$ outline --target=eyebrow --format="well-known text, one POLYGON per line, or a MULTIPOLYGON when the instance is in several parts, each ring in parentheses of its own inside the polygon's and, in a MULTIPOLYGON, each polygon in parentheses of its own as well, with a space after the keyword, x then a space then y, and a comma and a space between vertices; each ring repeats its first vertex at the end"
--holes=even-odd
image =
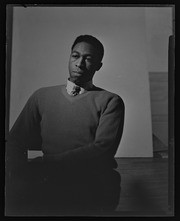
MULTIPOLYGON (((80 52, 76 51, 72 51, 72 55, 73 53, 82 54, 80 52)), ((93 57, 93 55, 91 54, 84 54, 84 56, 89 56, 93 57)))

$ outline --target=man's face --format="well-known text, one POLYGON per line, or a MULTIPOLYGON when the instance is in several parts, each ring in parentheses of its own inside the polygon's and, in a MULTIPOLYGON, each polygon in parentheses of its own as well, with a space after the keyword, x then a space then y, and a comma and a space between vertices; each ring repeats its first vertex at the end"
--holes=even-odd
POLYGON ((96 71, 97 71, 101 68, 102 64, 100 61, 98 61, 96 50, 91 44, 84 42, 80 42, 75 45, 71 53, 69 61, 69 68, 70 80, 75 83, 78 84, 82 84, 91 80, 92 80, 93 77, 96 71))

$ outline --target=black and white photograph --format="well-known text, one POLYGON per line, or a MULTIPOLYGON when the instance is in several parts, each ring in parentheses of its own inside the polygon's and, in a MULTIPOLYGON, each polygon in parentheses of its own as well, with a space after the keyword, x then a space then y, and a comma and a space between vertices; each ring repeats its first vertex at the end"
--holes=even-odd
POLYGON ((174 133, 173 129, 174 103, 175 37, 174 5, 93 5, 89 6, 83 5, 18 5, 8 4, 6 8, 6 68, 5 101, 6 108, 5 117, 5 216, 98 216, 174 216, 174 133))

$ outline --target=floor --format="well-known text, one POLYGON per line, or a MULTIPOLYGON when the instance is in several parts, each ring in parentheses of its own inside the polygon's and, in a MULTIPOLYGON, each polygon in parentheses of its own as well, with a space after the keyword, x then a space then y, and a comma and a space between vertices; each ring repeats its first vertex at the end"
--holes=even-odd
POLYGON ((172 188, 169 188, 172 183, 171 181, 173 178, 172 174, 169 173, 168 158, 116 158, 118 165, 117 170, 121 176, 121 185, 120 200, 115 212, 111 213, 107 213, 99 214, 101 216, 145 216, 174 216, 173 210, 169 203, 173 201, 173 197, 172 197, 173 192, 172 188), (172 194, 168 194, 171 192, 172 194), (171 179, 168 178, 171 177, 171 179))
POLYGON ((157 214, 165 216, 168 215, 172 215, 172 211, 168 204, 169 200, 168 195, 168 170, 169 172, 168 165, 168 159, 156 158, 117 158, 118 167, 117 170, 121 175, 121 192, 120 196, 119 205, 117 206, 116 213, 128 215, 140 215, 145 213, 147 215, 157 215, 157 214))

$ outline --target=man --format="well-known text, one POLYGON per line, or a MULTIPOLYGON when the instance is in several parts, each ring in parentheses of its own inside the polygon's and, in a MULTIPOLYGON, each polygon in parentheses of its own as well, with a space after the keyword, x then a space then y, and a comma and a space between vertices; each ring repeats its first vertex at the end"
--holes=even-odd
POLYGON ((77 37, 71 49, 71 53, 69 61, 69 77, 66 85, 61 85, 42 88, 34 92, 27 102, 25 106, 10 132, 8 138, 6 154, 7 176, 9 191, 9 207, 19 204, 21 209, 31 197, 31 206, 35 205, 32 210, 37 209, 37 205, 45 203, 42 207, 42 212, 53 204, 51 212, 57 207, 56 212, 62 208, 66 211, 70 208, 75 210, 100 210, 110 207, 114 208, 114 203, 108 205, 112 198, 116 198, 116 205, 119 192, 115 193, 115 191, 118 187, 120 179, 113 169, 117 167, 114 157, 116 152, 123 132, 124 116, 124 104, 121 98, 115 94, 94 86, 92 80, 94 75, 102 66, 102 61, 104 50, 102 43, 94 37, 89 35, 82 35, 77 37), (27 149, 41 149, 44 155, 42 159, 37 158, 32 162, 28 164, 27 157, 27 149), (18 193, 20 186, 24 188, 23 193, 20 198, 18 193), (29 191, 28 185, 39 191, 29 191), (18 203, 10 199, 19 199, 18 203), (13 196, 16 192, 18 196, 13 196), (110 184, 114 182, 114 186, 110 184))

